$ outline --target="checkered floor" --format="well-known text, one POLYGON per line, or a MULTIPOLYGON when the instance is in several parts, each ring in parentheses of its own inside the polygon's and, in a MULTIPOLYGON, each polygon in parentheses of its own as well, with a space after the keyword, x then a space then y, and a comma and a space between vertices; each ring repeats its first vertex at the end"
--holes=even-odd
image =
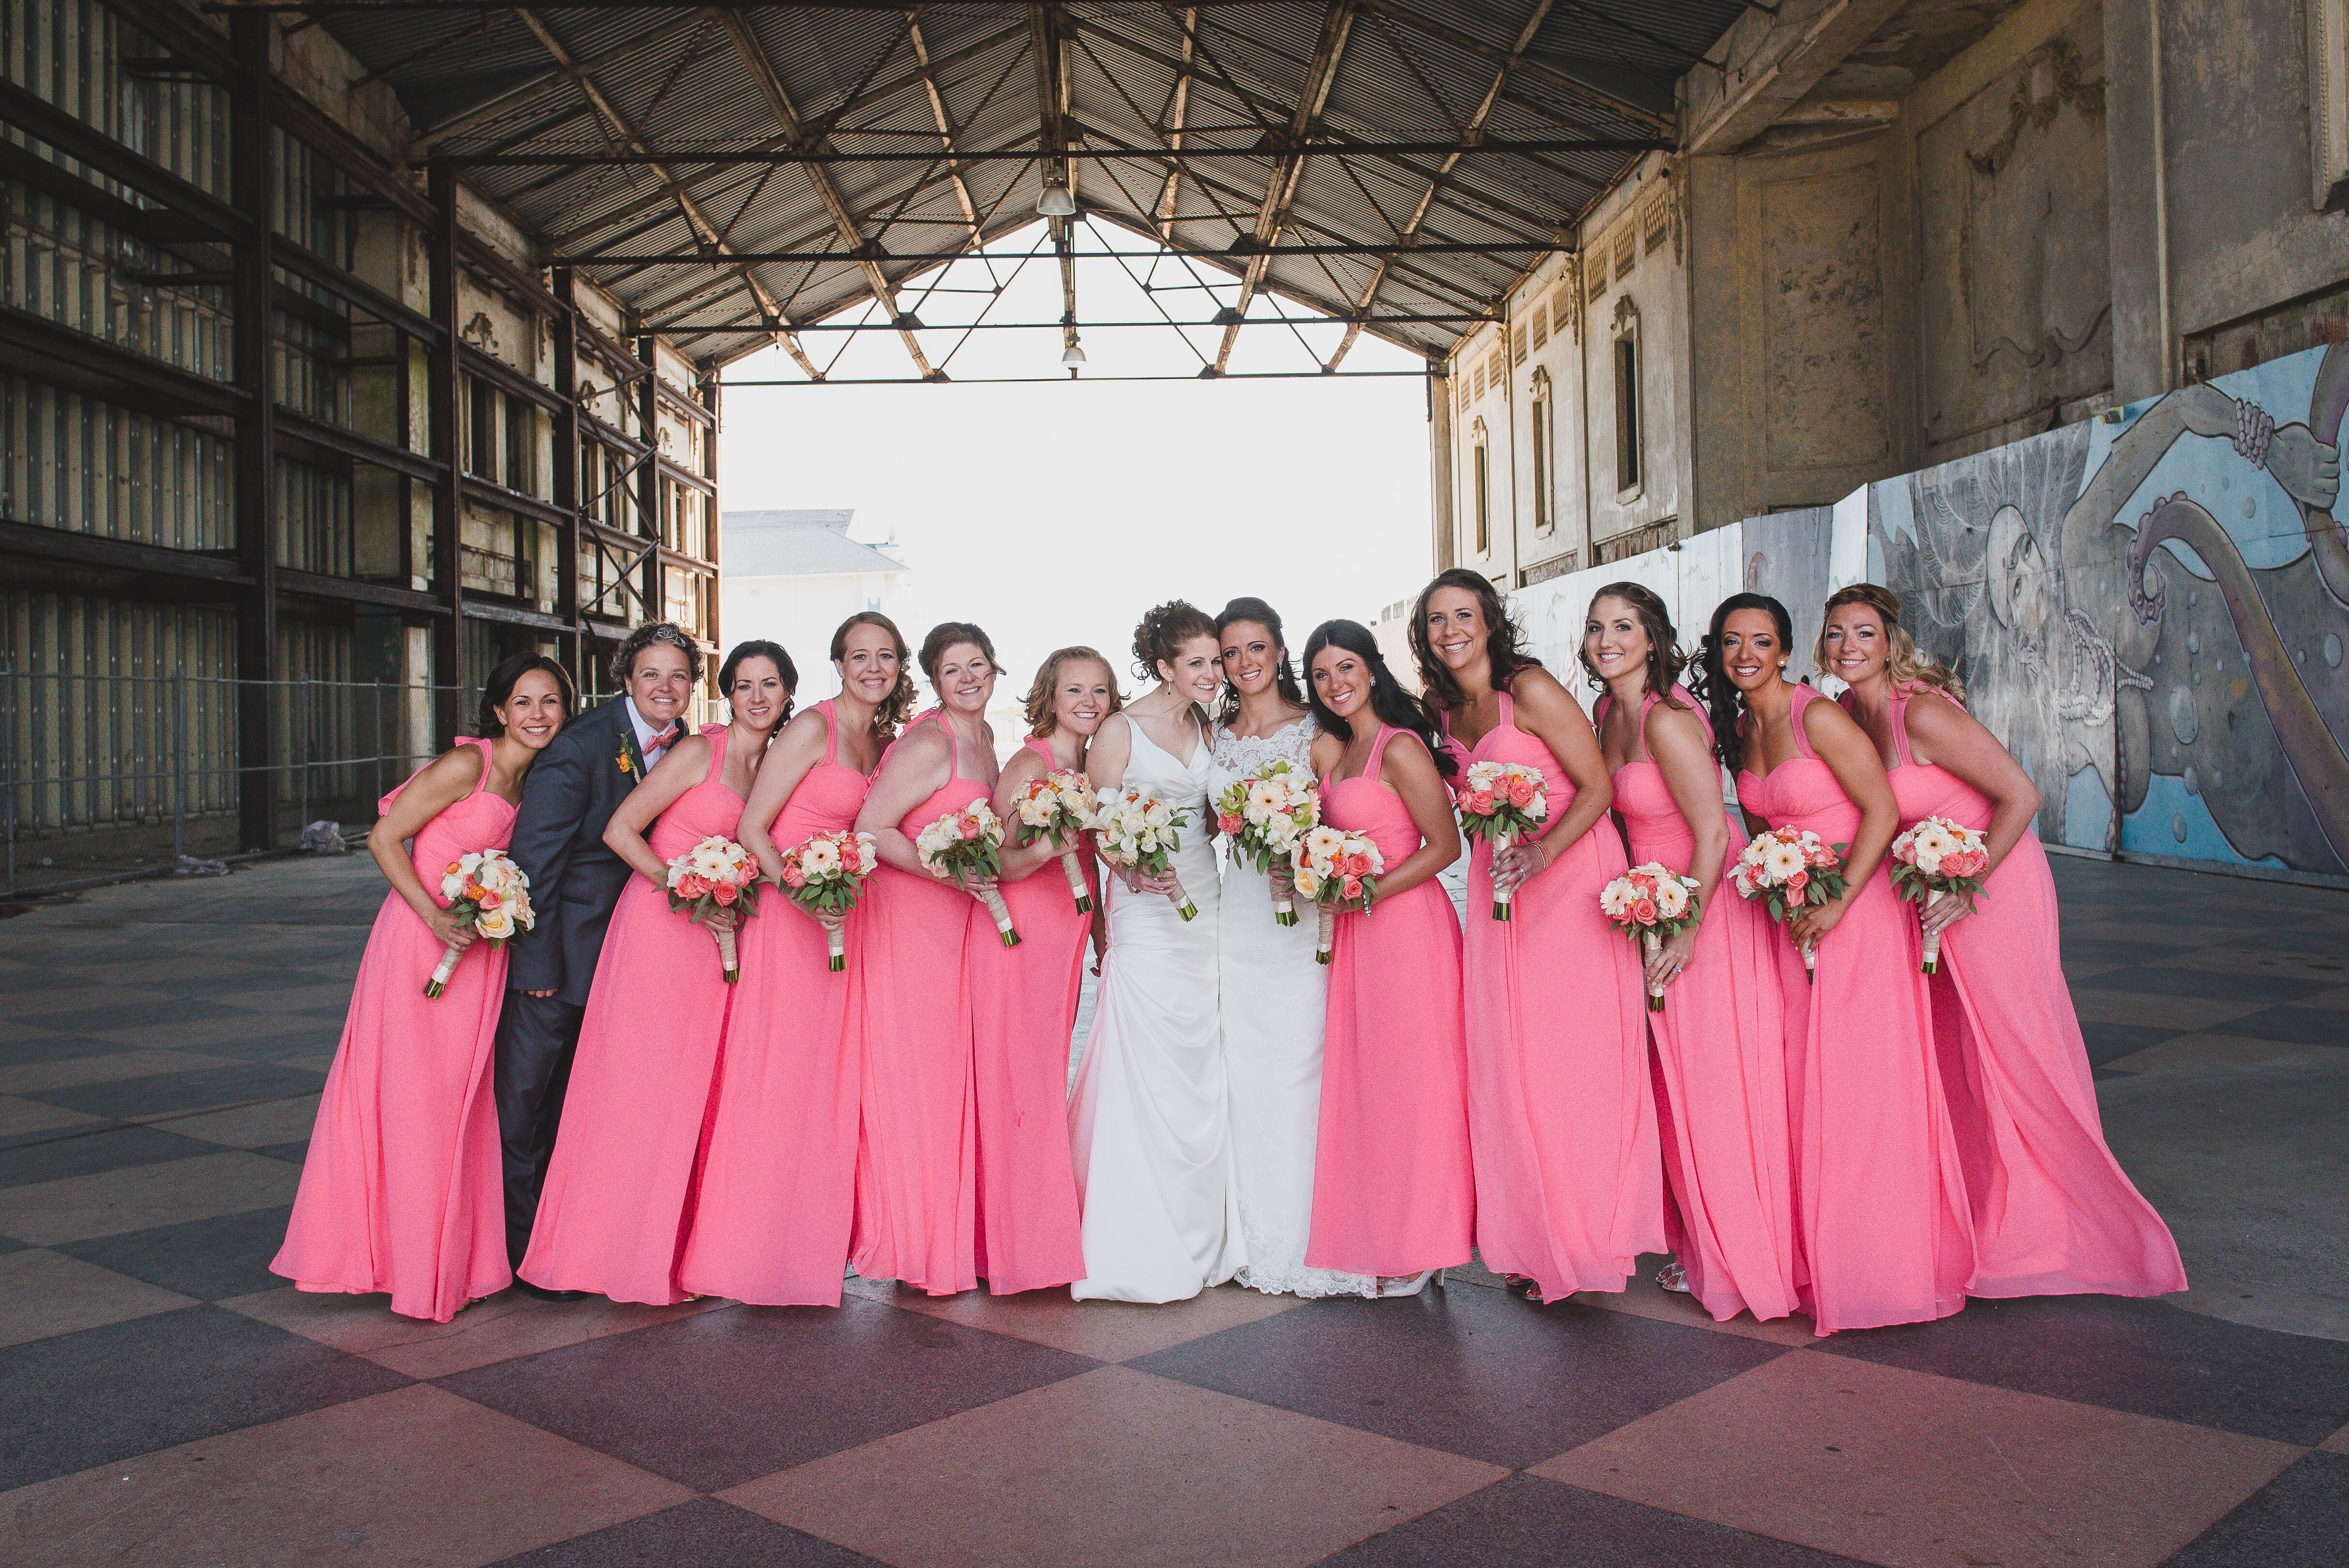
POLYGON ((2349 978, 2349 896, 2177 873, 2060 861, 2073 978, 2122 1153, 2178 1228, 2198 1287, 2189 1305, 2079 1299, 1976 1304, 1944 1324, 1812 1340, 1804 1323, 1713 1325, 1651 1285, 1539 1309, 1473 1272, 1420 1300, 1302 1304, 1228 1289, 1164 1309, 974 1296, 933 1303, 862 1281, 840 1312, 492 1300, 442 1327, 391 1317, 377 1301, 302 1296, 268 1274, 378 881, 357 861, 264 865, 225 881, 118 889, 0 924, 0 1561, 49 1563, 815 1564, 1439 1563, 2337 1564, 2349 1558, 2349 1339, 2335 1211, 2293 1206, 2340 1202, 2339 1146, 2307 1142, 2338 1119, 2349 978), (2214 1144, 2244 1094, 2265 1109, 2254 1143, 2214 1144))

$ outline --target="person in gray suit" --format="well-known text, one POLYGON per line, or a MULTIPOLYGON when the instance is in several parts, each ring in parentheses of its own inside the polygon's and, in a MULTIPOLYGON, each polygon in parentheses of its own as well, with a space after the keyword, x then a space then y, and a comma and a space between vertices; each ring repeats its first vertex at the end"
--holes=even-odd
MULTIPOLYGON (((516 1266, 525 1253, 554 1141, 572 1061, 605 931, 631 870, 604 843, 605 828, 616 807, 684 732, 681 718, 701 671, 701 650, 678 625, 649 622, 632 632, 614 658, 612 675, 623 693, 567 724, 538 758, 525 786, 508 852, 528 878, 537 923, 510 940, 507 986, 496 1037, 494 1086, 502 1146, 507 1245, 516 1266)), ((516 1279, 516 1289, 549 1298, 574 1297, 579 1292, 550 1292, 516 1279)))

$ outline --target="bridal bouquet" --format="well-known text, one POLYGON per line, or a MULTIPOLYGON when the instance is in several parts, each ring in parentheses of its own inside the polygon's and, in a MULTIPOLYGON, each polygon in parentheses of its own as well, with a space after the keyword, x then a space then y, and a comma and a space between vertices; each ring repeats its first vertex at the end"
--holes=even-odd
POLYGON ((1114 865, 1175 881, 1167 895, 1185 922, 1196 917, 1196 907, 1170 867, 1169 858, 1180 846, 1179 830, 1189 822, 1187 815, 1133 787, 1120 787, 1102 794, 1090 827, 1100 835, 1102 855, 1114 865))
MULTIPOLYGON (((1249 861, 1260 872, 1285 868, 1293 884, 1299 839, 1319 824, 1319 794, 1310 772, 1277 760, 1261 774, 1234 782, 1225 789, 1217 803, 1219 830, 1231 839, 1235 858, 1249 861)), ((1293 894, 1275 883, 1275 922, 1286 927, 1297 924, 1293 894)))
MULTIPOLYGON (((1764 902, 1770 918, 1783 925, 1805 906, 1822 904, 1842 896, 1847 889, 1842 857, 1847 844, 1826 845, 1816 832, 1781 826, 1755 836, 1742 851, 1729 880, 1742 897, 1764 902)), ((1802 949, 1806 972, 1815 975, 1816 949, 1806 943, 1802 949)))
MULTIPOLYGON (((999 872, 1004 827, 986 800, 978 799, 957 810, 949 811, 923 829, 915 840, 918 856, 923 866, 947 872, 958 882, 973 876, 992 880, 999 872)), ((999 892, 990 886, 978 895, 992 916, 1005 948, 1016 945, 1021 941, 999 892)))
MULTIPOLYGON (((1983 834, 1943 816, 1927 817, 1899 835, 1890 845, 1890 878, 1899 896, 1916 902, 1921 911, 1939 893, 1957 895, 1971 910, 1974 898, 1981 894, 1989 860, 1983 834)), ((1927 975, 1937 974, 1940 932, 1935 931, 1923 935, 1920 968, 1927 975)))
MULTIPOLYGON (((668 863, 667 887, 671 912, 686 913, 692 923, 704 923, 719 911, 732 911, 738 919, 755 913, 760 874, 756 861, 741 845, 721 836, 709 836, 668 863)), ((710 927, 720 954, 723 978, 729 985, 740 981, 735 927, 730 923, 710 927)))
MULTIPOLYGON (((1520 765, 1488 761, 1473 763, 1456 789, 1455 799, 1464 830, 1470 838, 1491 843, 1496 854, 1533 834, 1549 814, 1546 781, 1539 770, 1520 765)), ((1503 885, 1495 879, 1491 916, 1497 922, 1510 922, 1515 888, 1503 885)))
MULTIPOLYGON (((1635 866, 1609 882, 1599 892, 1599 907, 1611 924, 1630 936, 1646 955, 1654 954, 1663 943, 1696 924, 1701 916, 1696 879, 1675 873, 1661 863, 1652 861, 1635 866)), ((1663 1011, 1663 987, 1651 984, 1647 988, 1649 1011, 1663 1011)))
MULTIPOLYGON (((478 937, 496 945, 534 924, 527 875, 501 849, 465 854, 448 864, 440 887, 450 911, 472 928, 478 937)), ((424 990, 429 999, 441 996, 464 949, 453 944, 446 946, 424 990)))
POLYGON ((1083 775, 1070 769, 1054 769, 1028 784, 1014 805, 1017 820, 1015 845, 1024 847, 1041 838, 1049 838, 1058 849, 1058 857, 1079 912, 1090 912, 1094 906, 1078 856, 1079 837, 1092 819, 1097 804, 1083 775))
MULTIPOLYGON (((865 877, 875 869, 877 859, 873 834, 839 830, 817 834, 781 854, 781 888, 796 905, 812 914, 833 913, 845 916, 862 894, 865 877)), ((836 922, 825 925, 829 972, 839 973, 845 969, 843 930, 836 922)))
POLYGON ((1319 921, 1316 957, 1323 965, 1333 962, 1335 914, 1348 905, 1358 905, 1361 913, 1369 913, 1377 893, 1376 879, 1385 871, 1381 851, 1369 837, 1323 823, 1309 830, 1300 841, 1301 856, 1295 872, 1296 890, 1317 903, 1319 921))

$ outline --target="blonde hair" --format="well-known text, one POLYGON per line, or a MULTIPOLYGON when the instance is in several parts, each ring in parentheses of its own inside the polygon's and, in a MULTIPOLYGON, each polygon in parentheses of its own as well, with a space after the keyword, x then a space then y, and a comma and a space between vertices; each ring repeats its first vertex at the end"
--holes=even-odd
POLYGON ((1896 690, 1932 688, 1962 704, 1965 697, 1964 681, 1952 669, 1919 654, 1911 635, 1901 623, 1899 600, 1891 591, 1875 583, 1855 583, 1836 592, 1825 603, 1821 629, 1814 648, 1814 667, 1825 673, 1830 670, 1826 622, 1835 610, 1847 604, 1863 604, 1878 613, 1885 635, 1887 674, 1896 690))
POLYGON ((1061 672, 1068 664, 1081 662, 1100 663, 1105 672, 1109 691, 1108 711, 1114 714, 1123 707, 1115 672, 1109 660, 1091 646, 1074 645, 1058 649, 1047 656, 1024 698, 1024 711, 1031 739, 1048 737, 1056 727, 1054 695, 1061 672))

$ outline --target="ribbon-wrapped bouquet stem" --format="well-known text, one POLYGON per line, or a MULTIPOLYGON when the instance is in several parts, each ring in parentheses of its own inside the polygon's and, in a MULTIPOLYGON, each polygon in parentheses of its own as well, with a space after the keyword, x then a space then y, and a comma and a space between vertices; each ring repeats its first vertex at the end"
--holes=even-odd
POLYGON ((915 842, 922 864, 948 873, 958 882, 967 884, 971 878, 986 879, 990 885, 978 894, 993 919, 1004 947, 1017 946, 1021 941, 1004 900, 991 883, 999 872, 1004 827, 986 800, 978 799, 957 810, 945 814, 920 830, 915 842))
POLYGON ((1347 831, 1324 822, 1306 833, 1300 841, 1302 855, 1295 875, 1298 892, 1313 900, 1318 907, 1317 961, 1326 965, 1333 961, 1336 913, 1351 907, 1368 914, 1377 894, 1377 880, 1385 871, 1381 851, 1367 835, 1347 831))
MULTIPOLYGON (((815 835, 781 854, 781 887, 787 897, 810 914, 845 916, 854 906, 878 861, 873 834, 838 830, 815 835)), ((825 923, 829 972, 838 973, 845 970, 844 933, 838 920, 825 923)))
POLYGON ((719 951, 724 982, 736 984, 740 977, 735 923, 755 913, 760 874, 756 860, 740 843, 715 834, 701 840, 691 849, 668 862, 667 890, 671 911, 685 913, 692 923, 708 924, 719 951), (723 910, 734 918, 713 923, 712 917, 723 910))
MULTIPOLYGON (((1762 901, 1772 921, 1785 925, 1804 906, 1823 904, 1844 895, 1847 888, 1843 858, 1848 844, 1827 845, 1815 831, 1781 826, 1755 836, 1742 851, 1729 879, 1742 898, 1762 901)), ((1806 942, 1801 948, 1807 975, 1815 979, 1816 948, 1806 942)))
POLYGON ((1073 769, 1054 769, 1026 785, 1016 803, 1015 846, 1024 848, 1040 837, 1050 840, 1079 912, 1087 913, 1094 905, 1077 852, 1081 836, 1092 820, 1098 805, 1084 776, 1073 769))
MULTIPOLYGON (((1517 764, 1485 761, 1472 764, 1455 789, 1455 800, 1464 830, 1471 839, 1489 842, 1496 854, 1533 836, 1549 814, 1546 781, 1539 770, 1517 764)), ((1515 888, 1504 885, 1495 876, 1491 917, 1499 923, 1511 921, 1515 888)))
POLYGON ((1135 787, 1125 786, 1102 792, 1091 827, 1098 834, 1101 852, 1112 865, 1169 880, 1174 883, 1167 895, 1185 922, 1196 917, 1196 907, 1171 868, 1170 856, 1180 848, 1180 829, 1188 824, 1188 816, 1135 787))
MULTIPOLYGON (((1920 905, 1920 916, 1937 895, 1947 893, 1961 899, 1970 910, 1982 892, 1990 861, 1983 834, 1943 816, 1927 817, 1896 837, 1889 849, 1890 878, 1899 895, 1920 905)), ((1920 969, 1928 975, 1937 974, 1940 931, 1923 934, 1920 969)))
MULTIPOLYGON (((1656 953, 1663 944, 1695 925, 1701 918, 1698 880, 1674 872, 1661 863, 1652 861, 1635 866, 1610 881, 1599 892, 1599 907, 1611 924, 1630 936, 1644 958, 1656 953)), ((1650 1012, 1663 1011, 1664 987, 1651 983, 1646 987, 1650 1012)))
POLYGON ((1217 800, 1218 829, 1230 838, 1235 856, 1268 874, 1285 872, 1287 886, 1276 876, 1273 899, 1275 923, 1287 927, 1296 925, 1294 883, 1301 837, 1319 824, 1319 791, 1310 773, 1277 760, 1261 773, 1229 785, 1217 800))
MULTIPOLYGON (((472 929, 478 938, 498 946, 520 930, 533 929, 535 918, 529 896, 529 877, 501 850, 465 854, 447 865, 440 889, 449 910, 472 929)), ((465 949, 451 944, 445 948, 423 991, 429 999, 441 996, 465 949)))

